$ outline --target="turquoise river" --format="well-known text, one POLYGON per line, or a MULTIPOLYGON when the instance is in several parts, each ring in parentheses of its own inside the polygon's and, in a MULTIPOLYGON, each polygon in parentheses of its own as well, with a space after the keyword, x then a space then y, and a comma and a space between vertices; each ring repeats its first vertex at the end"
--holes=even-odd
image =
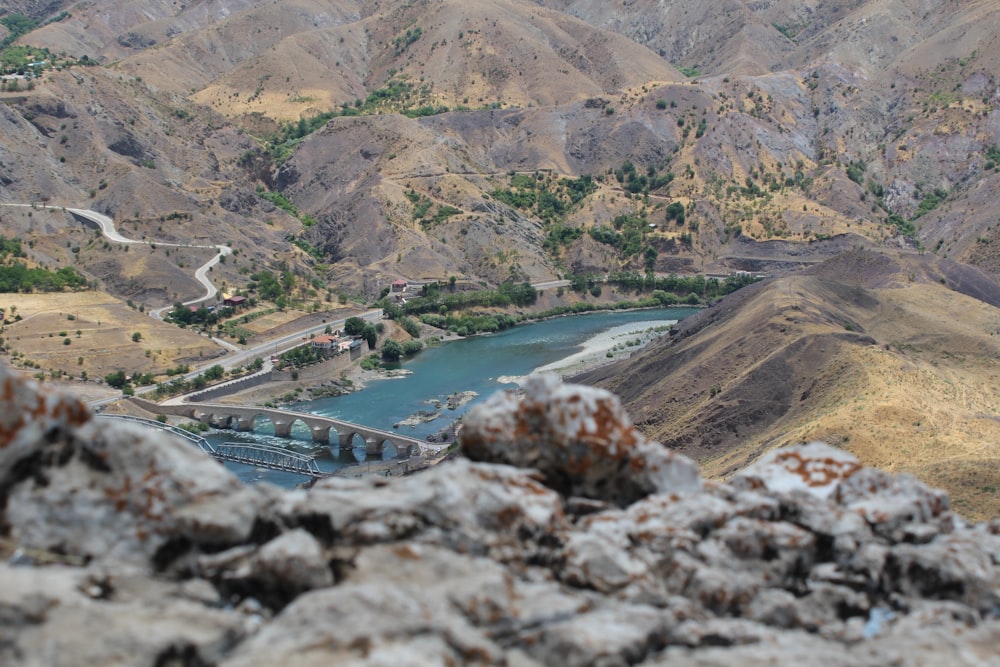
MULTIPOLYGON (((499 390, 516 387, 516 379, 546 366, 559 366, 561 362, 614 343, 621 345, 640 336, 625 332, 660 326, 690 316, 697 309, 672 309, 600 312, 556 318, 519 326, 494 334, 463 338, 427 348, 399 366, 409 373, 402 377, 372 381, 363 390, 340 396, 295 404, 292 409, 346 420, 388 430, 417 413, 435 411, 435 403, 444 402, 449 395, 461 392, 475 392, 475 397, 454 411, 442 406, 438 418, 427 422, 396 427, 397 432, 422 439, 445 428, 471 407, 499 390)), ((265 424, 252 434, 238 434, 231 431, 216 432, 208 437, 213 442, 249 440, 290 447, 298 451, 313 453, 322 469, 332 470, 354 462, 363 457, 363 450, 353 452, 312 444, 308 429, 297 423, 291 440, 274 438, 272 425, 265 424)), ((304 481, 300 476, 232 464, 230 468, 245 481, 266 481, 288 487, 304 481)))

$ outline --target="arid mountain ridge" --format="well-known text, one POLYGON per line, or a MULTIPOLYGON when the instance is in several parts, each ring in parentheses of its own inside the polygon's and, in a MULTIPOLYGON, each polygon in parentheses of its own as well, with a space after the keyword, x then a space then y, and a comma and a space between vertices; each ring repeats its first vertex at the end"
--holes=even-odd
MULTIPOLYGON (((1000 270, 1000 223, 993 206, 1000 181, 1000 62, 996 3, 881 0, 825 3, 479 2, 96 2, 9 3, 9 9, 50 21, 21 41, 101 63, 48 72, 28 90, 0 93, 1 200, 84 206, 109 213, 136 237, 232 243, 237 255, 213 273, 226 287, 241 288, 256 267, 288 267, 307 288, 371 298, 391 279, 463 278, 488 284, 618 270, 724 274, 738 269, 778 276, 685 323, 671 341, 588 378, 620 391, 645 432, 700 459, 713 474, 728 474, 772 446, 819 437, 849 448, 865 463, 914 472, 949 489, 965 511, 997 515, 994 432, 1000 405, 990 379, 998 357, 995 277, 1000 270)), ((65 215, 0 210, 5 228, 33 241, 31 260, 44 265, 73 263, 114 295, 153 307, 198 294, 187 268, 197 259, 176 253, 108 247, 65 215)))
POLYGON ((1000 357, 1000 288, 991 277, 967 265, 916 253, 897 255, 858 249, 798 273, 745 288, 715 306, 681 322, 671 334, 631 357, 576 379, 616 391, 645 434, 700 461, 712 475, 729 476, 774 447, 816 440, 834 443, 879 468, 912 474, 948 489, 960 511, 988 518, 1000 513, 997 442, 1000 437, 1000 397, 993 377, 1000 357))
MULTIPOLYGON (((840 252, 845 244, 826 240, 846 233, 877 244, 915 245, 887 220, 910 221, 930 196, 937 206, 914 221, 913 236, 927 249, 995 271, 997 232, 988 205, 998 177, 986 152, 997 143, 995 62, 990 3, 865 3, 673 4, 458 2, 139 3, 11 6, 46 18, 65 8, 69 17, 45 24, 22 41, 96 59, 104 68, 72 68, 72 79, 50 73, 23 102, 8 100, 11 113, 49 127, 43 139, 28 124, 5 135, 26 145, 5 159, 8 198, 84 199, 97 187, 91 204, 122 217, 122 201, 141 201, 150 218, 182 211, 226 237, 274 212, 252 193, 257 184, 277 188, 319 225, 292 233, 320 251, 318 277, 359 293, 391 275, 418 278, 457 274, 491 282, 621 267, 644 269, 642 257, 623 255, 585 234, 550 253, 537 246, 552 228, 534 212, 491 200, 490 192, 510 187, 510 171, 542 171, 558 177, 596 176, 599 188, 565 212, 557 224, 586 230, 628 213, 658 225, 643 241, 658 252, 654 270, 677 272, 780 269, 840 252), (389 95, 357 117, 335 118, 279 159, 241 169, 237 160, 281 123, 353 106, 374 94, 389 95), (95 102, 104 110, 101 140, 78 152, 73 131, 53 142, 62 111, 35 102, 50 95, 64 104, 72 98, 96 121, 95 102), (612 172, 628 162, 674 180, 629 197, 612 172), (37 141, 46 142, 42 158, 66 160, 53 168, 17 163, 20 151, 37 161, 37 141), (687 227, 671 224, 661 213, 673 201, 688 208, 687 227), (420 107, 466 109, 413 119, 391 112, 420 107), (187 150, 174 149, 198 137, 234 132, 225 149, 199 139, 187 150), (804 252, 746 243, 769 239, 806 243, 804 252), (431 202, 424 218, 416 218, 423 197, 431 202), (509 220, 517 233, 493 234, 509 220), (507 253, 506 239, 528 237, 507 253), (122 163, 108 178, 107 164, 122 163), (393 83, 407 88, 393 97, 393 83)), ((305 273, 315 261, 287 242, 293 218, 253 247, 282 252, 305 273)))

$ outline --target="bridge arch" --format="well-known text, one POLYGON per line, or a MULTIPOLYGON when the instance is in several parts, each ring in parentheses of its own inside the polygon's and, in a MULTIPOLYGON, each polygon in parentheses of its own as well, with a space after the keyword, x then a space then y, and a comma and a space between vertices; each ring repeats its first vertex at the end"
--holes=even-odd
POLYGON ((241 431, 250 431, 264 435, 277 435, 277 428, 275 422, 269 414, 261 412, 256 412, 240 420, 241 431))
POLYGON ((377 456, 383 460, 393 459, 398 457, 398 449, 396 445, 392 440, 386 439, 382 439, 377 446, 377 456))
POLYGON ((368 459, 368 447, 366 439, 362 434, 356 431, 350 431, 344 430, 339 433, 339 447, 342 452, 349 451, 353 454, 355 461, 362 462, 368 459))
POLYGON ((313 440, 313 430, 307 419, 300 417, 293 417, 288 424, 288 432, 286 437, 292 440, 310 442, 313 440))
POLYGON ((239 430, 239 418, 235 415, 224 413, 211 413, 206 421, 212 427, 220 429, 226 429, 239 430))
POLYGON ((421 444, 419 440, 399 434, 324 416, 265 407, 200 403, 180 406, 165 406, 150 404, 147 409, 188 416, 221 428, 234 428, 242 432, 254 431, 261 435, 268 435, 300 441, 311 441, 328 447, 335 453, 353 451, 357 461, 381 459, 388 457, 405 458, 421 452, 421 444))

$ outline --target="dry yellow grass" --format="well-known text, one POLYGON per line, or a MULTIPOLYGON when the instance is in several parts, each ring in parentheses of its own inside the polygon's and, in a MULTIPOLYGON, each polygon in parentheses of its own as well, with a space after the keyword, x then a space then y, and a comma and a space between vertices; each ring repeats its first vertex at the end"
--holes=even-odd
POLYGON ((5 294, 2 308, 6 309, 8 322, 18 315, 23 319, 5 326, 3 336, 12 354, 6 358, 13 366, 44 371, 61 370, 71 377, 85 372, 92 379, 115 371, 160 373, 180 363, 196 363, 219 355, 222 349, 207 338, 165 323, 130 308, 119 300, 105 293, 94 291, 69 293, 33 294, 5 294), (139 333, 140 341, 133 341, 134 333, 139 333))
POLYGON ((932 259, 913 256, 891 259, 875 253, 860 253, 835 276, 782 278, 740 302, 706 313, 711 323, 657 351, 654 347, 640 354, 628 367, 604 369, 608 387, 623 394, 628 409, 647 435, 697 458, 708 476, 727 477, 771 448, 819 439, 849 450, 867 465, 915 475, 927 483, 948 490, 958 511, 975 520, 1000 515, 1000 386, 997 370, 1000 359, 1000 309, 941 285, 932 275, 943 266, 932 259), (845 279, 865 283, 866 287, 848 284, 845 279))
POLYGON ((821 400, 792 423, 771 428, 708 467, 718 473, 754 450, 819 439, 837 444, 857 455, 864 463, 894 472, 908 472, 949 490, 956 508, 973 519, 1000 515, 1000 492, 996 492, 1000 455, 1000 388, 996 373, 1000 347, 997 309, 935 284, 884 291, 882 309, 886 316, 877 316, 864 323, 866 331, 880 341, 891 341, 881 346, 844 346, 818 377, 830 383, 821 400))

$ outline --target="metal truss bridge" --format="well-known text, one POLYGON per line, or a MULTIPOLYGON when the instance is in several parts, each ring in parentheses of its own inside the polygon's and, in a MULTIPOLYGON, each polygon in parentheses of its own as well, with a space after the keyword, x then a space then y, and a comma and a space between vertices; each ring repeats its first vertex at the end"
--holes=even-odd
POLYGON ((197 447, 207 454, 220 461, 227 461, 249 465, 256 467, 295 473, 315 478, 326 477, 332 474, 321 470, 313 457, 270 445, 250 443, 232 442, 223 443, 215 446, 203 437, 180 428, 154 420, 127 415, 99 414, 98 418, 136 423, 146 427, 155 428, 173 433, 197 447))

